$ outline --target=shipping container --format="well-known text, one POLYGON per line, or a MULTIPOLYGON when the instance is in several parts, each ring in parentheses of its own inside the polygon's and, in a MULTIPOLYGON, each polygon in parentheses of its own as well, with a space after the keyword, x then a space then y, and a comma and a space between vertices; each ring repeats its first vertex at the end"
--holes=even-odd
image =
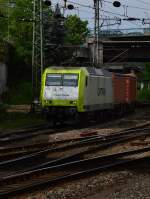
POLYGON ((114 100, 115 104, 122 104, 129 103, 127 104, 134 103, 136 100, 136 77, 134 75, 130 74, 126 75, 120 74, 113 74, 113 80, 114 96, 114 100))

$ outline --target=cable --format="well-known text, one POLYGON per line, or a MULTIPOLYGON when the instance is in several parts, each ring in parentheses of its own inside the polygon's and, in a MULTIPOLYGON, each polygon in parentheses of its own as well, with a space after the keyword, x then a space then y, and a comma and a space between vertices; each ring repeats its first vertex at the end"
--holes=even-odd
POLYGON ((93 9, 95 8, 92 6, 79 3, 78 3, 71 1, 67 1, 67 2, 77 5, 88 8, 93 9))
MULTIPOLYGON (((72 1, 68 1, 69 3, 73 3, 73 4, 87 8, 94 9, 94 7, 92 6, 79 3, 74 2, 72 1)), ((125 17, 125 15, 114 12, 113 12, 106 10, 101 9, 102 12, 111 14, 116 16, 117 15, 118 16, 125 17)), ((137 7, 133 6, 129 6, 131 5, 127 6, 128 7, 134 8, 137 9, 141 9, 144 10, 142 9, 150 11, 150 9, 137 7)), ((105 0, 104 1, 104 2, 109 3, 113 4, 112 3, 112 2, 105 0)), ((80 9, 82 12, 87 12, 88 14, 88 11, 84 11, 80 9)))
MULTIPOLYGON (((131 8, 145 10, 150 11, 150 9, 146 8, 136 7, 138 6, 126 5, 122 5, 122 7, 126 6, 128 9, 128 7, 131 8)), ((143 26, 139 24, 138 24, 135 22, 128 21, 128 22, 141 27, 143 26), (136 23, 137 24, 135 24, 135 23, 136 23)), ((103 1, 111 4, 114 4, 112 2, 105 0, 103 1)), ((143 3, 143 0, 141 0, 142 1, 143 3)), ((109 13, 112 14, 114 13, 109 13)), ((148 5, 150 5, 149 3, 148 5)), ((144 2, 144 3, 145 3, 146 2, 144 2)), ((108 6, 107 5, 107 7, 108 7, 108 6)))
MULTIPOLYGON (((112 11, 106 11, 110 13, 108 14, 115 15, 119 15, 120 16, 121 15, 121 17, 126 17, 126 16, 118 13, 110 12, 112 11)), ((128 22, 133 24, 137 26, 142 27, 142 25, 138 24, 137 23, 132 21, 133 22, 129 21, 128 22), (137 24, 135 24, 135 23, 136 23, 137 24)), ((108 5, 107 7, 111 9, 108 5)), ((140 19, 143 20, 143 18, 140 19)), ((104 12, 106 12, 105 10, 104 12)))
POLYGON ((117 14, 117 16, 126 17, 123 15, 118 13, 110 12, 112 11, 102 10, 104 9, 100 10, 103 11, 103 12, 111 14, 116 16, 117 14))
POLYGON ((117 55, 107 62, 108 63, 113 61, 116 60, 116 59, 124 54, 129 51, 130 48, 129 48, 125 50, 124 51, 117 55))
MULTIPOLYGON (((122 6, 124 6, 136 9, 138 9, 150 11, 150 9, 146 8, 138 7, 139 6, 126 5, 125 4, 120 6, 124 7, 122 6)), ((111 4, 114 4, 112 2, 105 0, 103 1, 111 4)))

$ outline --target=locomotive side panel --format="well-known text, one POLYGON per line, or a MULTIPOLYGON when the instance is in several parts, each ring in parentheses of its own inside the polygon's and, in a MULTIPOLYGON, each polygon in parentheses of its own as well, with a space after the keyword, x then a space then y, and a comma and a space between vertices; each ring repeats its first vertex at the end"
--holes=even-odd
POLYGON ((84 100, 84 107, 86 111, 99 110, 107 109, 111 109, 113 106, 113 92, 112 83, 112 79, 111 77, 99 76, 88 76, 87 79, 87 85, 85 85, 84 100))

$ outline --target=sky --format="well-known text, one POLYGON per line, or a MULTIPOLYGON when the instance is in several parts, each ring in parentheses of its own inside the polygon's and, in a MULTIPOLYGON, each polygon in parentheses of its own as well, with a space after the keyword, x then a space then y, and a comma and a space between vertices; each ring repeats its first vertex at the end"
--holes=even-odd
MULTIPOLYGON (((116 8, 112 5, 115 0, 102 0, 102 8, 101 12, 102 18, 107 18, 107 19, 103 25, 102 29, 120 29, 145 28, 150 27, 150 25, 144 25, 143 26, 142 21, 127 21, 123 20, 121 21, 121 25, 109 25, 111 24, 115 22, 116 22, 115 18, 126 19, 127 17, 131 17, 143 19, 143 18, 148 19, 150 19, 150 4, 150 0, 120 0, 121 6, 122 7, 116 8)), ((93 5, 93 0, 67 0, 68 4, 73 3, 74 3, 75 10, 68 11, 68 10, 65 11, 65 15, 73 14, 77 14, 83 20, 88 20, 89 24, 88 23, 89 28, 93 29, 94 27, 94 9, 92 9, 93 5)), ((63 0, 53 0, 53 2, 63 5, 63 0)), ((146 21, 150 22, 150 20, 146 21)))

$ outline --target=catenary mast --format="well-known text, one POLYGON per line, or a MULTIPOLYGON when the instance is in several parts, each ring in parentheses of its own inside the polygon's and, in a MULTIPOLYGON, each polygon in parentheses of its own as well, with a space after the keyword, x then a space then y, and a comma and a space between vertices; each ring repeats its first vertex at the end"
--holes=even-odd
POLYGON ((32 52, 32 78, 33 96, 33 103, 34 103, 38 100, 39 96, 39 88, 41 83, 41 79, 43 68, 43 11, 42 0, 34 0, 33 3, 33 35, 32 52))
POLYGON ((100 12, 102 5, 102 0, 94 0, 94 8, 95 12, 94 23, 94 44, 93 57, 93 61, 96 66, 98 66, 103 63, 103 58, 102 51, 103 53, 102 47, 99 41, 100 25, 100 12))

